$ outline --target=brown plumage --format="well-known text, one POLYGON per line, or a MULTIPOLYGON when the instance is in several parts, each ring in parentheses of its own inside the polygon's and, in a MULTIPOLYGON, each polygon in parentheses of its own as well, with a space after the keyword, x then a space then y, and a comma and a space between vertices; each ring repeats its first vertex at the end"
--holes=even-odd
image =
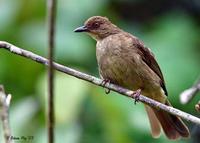
MULTIPOLYGON (((109 80, 113 83, 120 85, 129 89, 134 90, 141 89, 142 94, 164 104, 171 106, 167 98, 167 92, 163 76, 158 64, 156 61, 154 56, 150 50, 136 37, 122 30, 112 23, 105 17, 95 16, 90 18, 85 22, 84 26, 75 29, 75 32, 86 32, 97 41, 96 48, 96 53, 99 69, 100 74, 103 79, 109 80)), ((159 137, 161 131, 161 127, 168 138, 173 140, 178 139, 181 137, 186 138, 190 136, 189 130, 180 118, 176 116, 170 114, 164 111, 153 108, 145 104, 145 108, 148 114, 149 120, 151 125, 152 135, 154 138, 159 137)))

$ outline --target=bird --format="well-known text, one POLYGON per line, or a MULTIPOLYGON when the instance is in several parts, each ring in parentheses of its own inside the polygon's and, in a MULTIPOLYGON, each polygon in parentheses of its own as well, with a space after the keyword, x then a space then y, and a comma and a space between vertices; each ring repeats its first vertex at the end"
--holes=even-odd
MULTIPOLYGON (((156 60, 154 55, 149 48, 145 46, 144 42, 135 36, 129 33, 124 31, 120 28, 111 22, 107 17, 99 16, 92 16, 85 21, 84 25, 79 27, 74 30, 74 32, 85 32, 95 40, 96 40, 96 55, 99 71, 100 77, 104 80, 121 86, 134 91, 138 91, 138 93, 164 104, 168 106, 172 106, 167 98, 168 94, 165 84, 164 78, 160 68, 156 60)), ((177 140, 181 138, 190 138, 190 133, 188 128, 181 119, 180 117, 170 114, 160 109, 144 104, 149 120, 151 128, 151 133, 153 138, 158 138, 163 130, 167 138, 171 140, 177 140)))

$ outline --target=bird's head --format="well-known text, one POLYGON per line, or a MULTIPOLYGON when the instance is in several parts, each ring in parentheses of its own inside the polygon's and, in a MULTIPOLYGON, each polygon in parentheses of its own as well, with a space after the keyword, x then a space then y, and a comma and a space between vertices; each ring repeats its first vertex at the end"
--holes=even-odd
POLYGON ((100 16, 95 16, 91 17, 87 20, 85 21, 84 25, 75 29, 74 32, 86 32, 92 37, 96 40, 100 40, 110 35, 118 33, 121 31, 118 27, 111 23, 108 18, 100 16))

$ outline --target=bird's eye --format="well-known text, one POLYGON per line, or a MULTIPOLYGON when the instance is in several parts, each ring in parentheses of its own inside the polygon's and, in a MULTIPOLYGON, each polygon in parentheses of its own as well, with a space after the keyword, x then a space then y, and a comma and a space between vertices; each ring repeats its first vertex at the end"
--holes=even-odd
POLYGON ((97 22, 95 24, 94 22, 92 26, 93 28, 97 28, 101 25, 97 22))

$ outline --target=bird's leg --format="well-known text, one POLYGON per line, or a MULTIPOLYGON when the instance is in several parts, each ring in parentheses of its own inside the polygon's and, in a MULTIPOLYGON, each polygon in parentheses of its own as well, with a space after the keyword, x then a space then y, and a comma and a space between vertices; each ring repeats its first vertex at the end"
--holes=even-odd
POLYGON ((138 90, 134 91, 132 95, 130 96, 133 97, 135 100, 134 104, 135 104, 139 101, 139 97, 141 94, 141 89, 136 89, 138 90))
POLYGON ((102 83, 100 84, 102 84, 104 89, 105 89, 105 93, 108 94, 110 93, 110 89, 106 88, 105 86, 107 83, 110 84, 110 80, 108 79, 103 79, 102 83))

